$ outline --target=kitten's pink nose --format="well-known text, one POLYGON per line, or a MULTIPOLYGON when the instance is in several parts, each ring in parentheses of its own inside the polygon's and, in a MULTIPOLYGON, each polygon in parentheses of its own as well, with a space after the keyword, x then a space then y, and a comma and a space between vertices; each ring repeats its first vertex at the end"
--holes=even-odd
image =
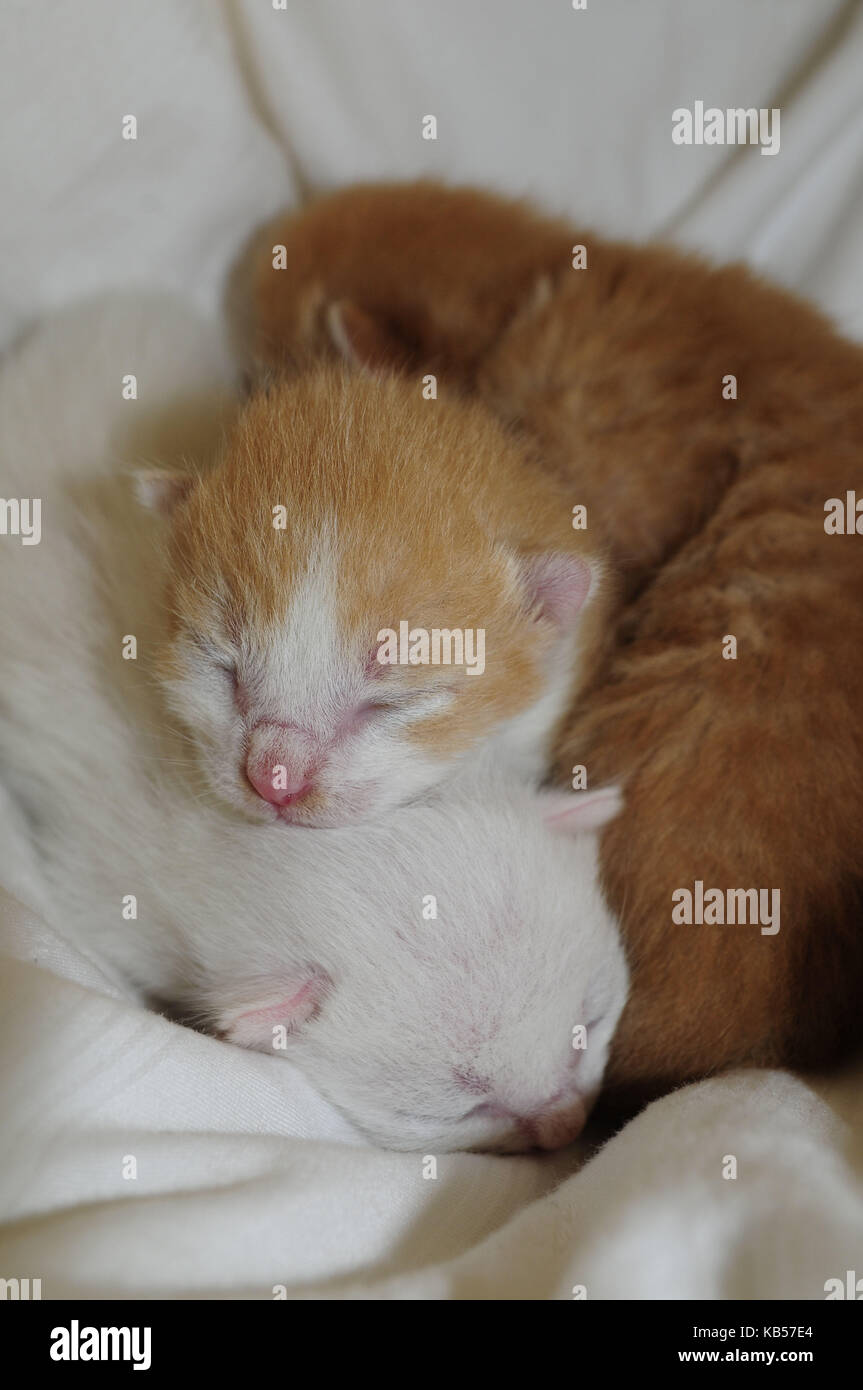
POLYGON ((306 732, 292 726, 261 722, 251 731, 246 762, 246 775, 252 787, 262 799, 278 807, 290 806, 298 802, 313 789, 313 779, 317 770, 316 751, 313 742, 306 732))
POLYGON ((491 1117, 509 1120, 520 1137, 522 1149, 536 1148, 550 1150, 565 1147, 577 1138, 584 1126, 589 1110, 589 1102, 579 1094, 569 1090, 556 1092, 539 1105, 527 1110, 493 1102, 480 1105, 475 1111, 491 1117))
POLYGON ((247 777, 255 791, 266 801, 278 807, 291 805, 302 799, 313 788, 313 783, 301 777, 286 778, 280 774, 280 767, 285 765, 274 764, 272 768, 263 764, 247 767, 247 777))
POLYGON ((553 1150, 565 1147, 576 1139, 583 1129, 587 1116, 587 1110, 584 1102, 580 1099, 569 1102, 568 1105, 541 1111, 525 1121, 525 1129, 535 1146, 544 1150, 553 1150))

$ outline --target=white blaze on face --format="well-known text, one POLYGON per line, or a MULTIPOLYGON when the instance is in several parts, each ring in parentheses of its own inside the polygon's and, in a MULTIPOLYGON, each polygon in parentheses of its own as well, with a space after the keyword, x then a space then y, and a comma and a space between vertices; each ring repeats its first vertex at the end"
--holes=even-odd
POLYGON ((276 807, 293 805, 318 786, 339 743, 350 733, 346 722, 361 697, 361 685, 339 624, 335 590, 335 559, 329 546, 321 546, 296 587, 285 620, 266 629, 249 643, 246 681, 241 674, 241 704, 247 733, 246 774, 257 794, 276 807))
POLYGON ((339 563, 333 539, 322 538, 293 592, 285 619, 251 638, 261 671, 260 686, 255 689, 249 717, 253 722, 262 719, 286 720, 322 739, 329 736, 342 715, 359 694, 356 666, 352 663, 338 614, 335 578, 339 563))

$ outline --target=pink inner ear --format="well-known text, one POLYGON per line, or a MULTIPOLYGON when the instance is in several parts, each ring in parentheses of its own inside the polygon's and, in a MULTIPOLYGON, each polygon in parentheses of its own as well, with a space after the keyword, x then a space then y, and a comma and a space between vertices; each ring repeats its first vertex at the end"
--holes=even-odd
POLYGON ((195 482, 194 476, 186 473, 174 473, 158 468, 144 468, 136 470, 134 477, 135 492, 140 503, 144 506, 162 516, 169 517, 179 503, 187 497, 195 482))
POLYGON ((371 371, 399 366, 407 356, 406 347, 382 320, 348 300, 338 300, 329 305, 327 312, 327 325, 331 341, 345 360, 353 365, 364 367, 371 371))
POLYGON ((317 968, 301 982, 294 981, 296 987, 283 994, 271 995, 260 1000, 252 1008, 238 1013, 223 1021, 221 1032, 226 1039, 241 1046, 267 1051, 272 1050, 274 1038, 273 1029, 282 1025, 289 1033, 297 1031, 318 1013, 332 983, 327 973, 317 968))
POLYGON ((546 824, 553 830, 572 835, 600 828, 616 817, 622 809, 624 799, 618 786, 607 786, 591 792, 549 792, 541 794, 540 800, 546 824))
POLYGON ((522 566, 528 592, 540 614, 562 628, 574 621, 589 595, 592 581, 591 568, 585 560, 578 556, 556 553, 521 558, 522 566))

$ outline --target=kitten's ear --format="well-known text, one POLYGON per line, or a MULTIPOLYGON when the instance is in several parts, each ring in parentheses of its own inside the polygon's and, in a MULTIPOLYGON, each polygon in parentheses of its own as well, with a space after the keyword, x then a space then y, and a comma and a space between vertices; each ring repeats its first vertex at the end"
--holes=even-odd
POLYGON ((148 509, 164 517, 170 516, 178 504, 186 498, 194 485, 195 479, 193 475, 185 472, 176 472, 155 468, 136 469, 133 475, 133 482, 135 494, 139 502, 148 509))
POLYGON ((245 1002, 222 1012, 216 1021, 216 1030, 220 1036, 241 1046, 270 1052, 282 1036, 282 1029, 288 1034, 296 1034, 318 1014, 332 987, 332 979, 321 966, 309 965, 279 976, 250 981, 244 988, 245 1002))
POLYGON ((533 555, 522 555, 517 558, 521 579, 530 606, 537 616, 546 619, 560 629, 571 627, 596 586, 597 576, 592 565, 584 557, 565 553, 544 553, 533 555))
POLYGON ((572 836, 601 828, 617 816, 623 808, 623 797, 619 786, 611 785, 592 791, 575 792, 555 791, 539 792, 539 803, 545 822, 553 831, 572 836))
POLYGON ((326 313, 326 324, 331 343, 348 364, 371 371, 404 369, 407 365, 409 357, 407 345, 387 323, 349 300, 340 300, 329 304, 326 313))

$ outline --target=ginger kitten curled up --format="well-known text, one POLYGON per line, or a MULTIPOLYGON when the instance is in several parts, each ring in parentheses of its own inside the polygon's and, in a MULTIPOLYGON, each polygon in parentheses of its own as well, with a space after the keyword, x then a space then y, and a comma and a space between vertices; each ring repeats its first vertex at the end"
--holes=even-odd
POLYGON ((587 765, 590 781, 623 780, 627 807, 602 840, 609 903, 619 915, 633 970, 633 990, 613 1047, 608 1080, 622 1098, 644 1095, 736 1063, 821 1065, 861 1039, 860 983, 863 975, 863 641, 863 537, 825 532, 825 505, 861 487, 863 475, 863 354, 811 307, 737 267, 713 268, 670 250, 609 243, 485 194, 426 185, 350 189, 280 226, 271 240, 289 243, 296 276, 261 263, 257 289, 263 353, 280 337, 329 333, 333 352, 418 373, 430 362, 462 392, 473 392, 533 441, 548 473, 568 481, 570 504, 587 504, 590 534, 607 542, 635 598, 623 614, 616 648, 576 704, 560 735, 555 767, 567 784, 574 764, 587 765), (672 921, 673 893, 760 889, 779 894, 779 928, 672 921), (586 246, 586 270, 571 267, 575 245, 586 246))
POLYGON ((328 827, 368 818, 425 792, 481 745, 493 741, 503 761, 535 779, 548 759, 552 730, 566 707, 577 670, 585 674, 602 625, 598 562, 572 527, 564 493, 550 480, 536 483, 522 453, 478 404, 424 400, 420 391, 397 379, 378 381, 324 366, 260 393, 247 403, 214 468, 197 476, 150 473, 140 480, 143 496, 168 516, 168 639, 161 670, 172 703, 194 736, 212 786, 235 807, 259 819, 328 827), (443 639, 425 654, 420 637, 412 650, 427 663, 411 664, 409 646, 401 640, 394 663, 381 664, 387 634, 461 633, 464 657, 443 639))

